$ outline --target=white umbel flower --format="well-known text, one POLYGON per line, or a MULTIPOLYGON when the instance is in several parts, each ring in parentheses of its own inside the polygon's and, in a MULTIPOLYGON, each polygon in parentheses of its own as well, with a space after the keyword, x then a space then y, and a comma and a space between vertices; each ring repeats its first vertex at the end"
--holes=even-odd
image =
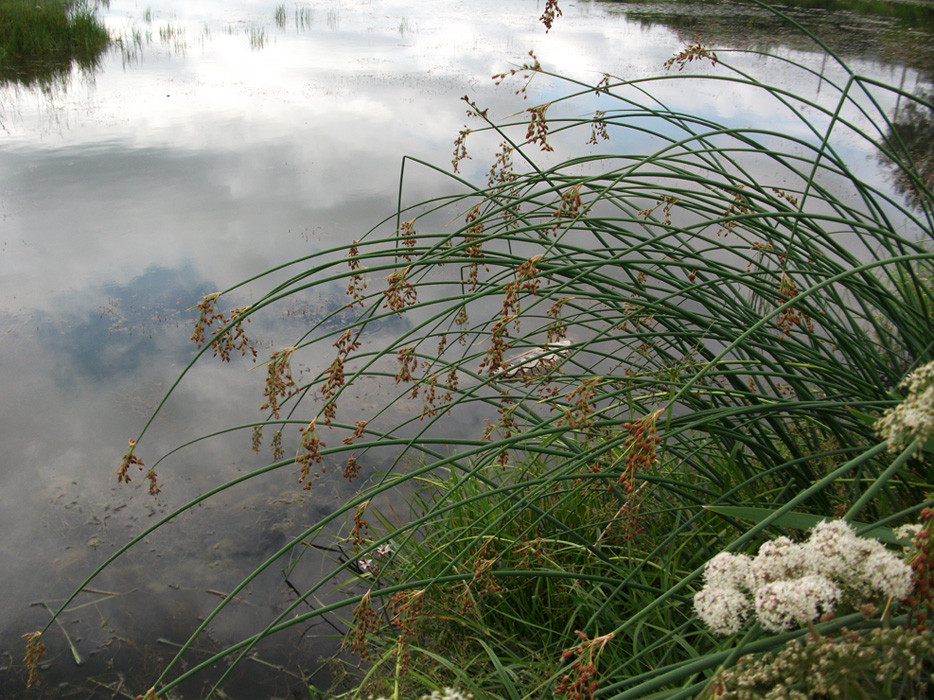
POLYGON ((725 552, 721 552, 705 564, 704 577, 706 584, 713 588, 733 588, 738 589, 745 586, 749 575, 750 557, 741 554, 735 555, 725 552))
POLYGON ((863 576, 869 588, 882 595, 900 600, 906 598, 912 589, 912 570, 904 561, 888 550, 882 549, 868 556, 863 565, 863 576))
POLYGON ((833 611, 835 603, 841 598, 841 591, 831 580, 819 575, 808 575, 800 578, 772 582, 756 590, 754 607, 760 624, 766 629, 774 631, 781 631, 804 625, 817 619, 824 614, 833 611))
POLYGON ((934 362, 922 366, 908 375, 900 386, 908 392, 905 399, 892 409, 888 409, 880 420, 876 422, 875 429, 880 436, 889 441, 889 452, 898 452, 918 437, 922 443, 934 437, 934 362))
POLYGON ((876 540, 858 537, 850 524, 841 520, 821 522, 813 528, 806 543, 798 544, 783 536, 762 544, 756 557, 720 553, 704 565, 705 586, 694 598, 695 610, 702 621, 717 634, 735 634, 753 609, 764 628, 775 631, 784 630, 812 622, 826 613, 831 613, 840 601, 858 606, 882 597, 901 600, 907 597, 912 587, 912 571, 908 564, 876 540))
POLYGON ((806 571, 806 562, 805 551, 802 545, 795 543, 787 537, 782 536, 762 544, 757 555, 750 563, 746 585, 749 590, 754 592, 763 585, 774 581, 798 577, 806 571))
POLYGON ((706 586, 694 596, 694 606, 699 618, 714 632, 721 635, 733 634, 739 630, 749 613, 752 606, 748 597, 736 588, 717 588, 706 586))
POLYGON ((894 529, 894 534, 896 538, 904 540, 914 540, 921 531, 923 527, 920 523, 909 523, 900 526, 894 529))
POLYGON ((870 593, 872 588, 865 576, 865 564, 872 555, 886 552, 885 548, 877 540, 857 537, 851 525, 841 520, 820 522, 811 532, 810 540, 803 545, 806 553, 806 567, 810 573, 819 574, 836 581, 846 588, 863 595, 870 593))
MULTIPOLYGON (((444 688, 443 691, 434 690, 430 694, 422 695, 418 700, 474 700, 472 695, 453 688, 444 688)), ((382 696, 374 700, 388 700, 382 696)), ((372 695, 369 700, 373 700, 372 695)))

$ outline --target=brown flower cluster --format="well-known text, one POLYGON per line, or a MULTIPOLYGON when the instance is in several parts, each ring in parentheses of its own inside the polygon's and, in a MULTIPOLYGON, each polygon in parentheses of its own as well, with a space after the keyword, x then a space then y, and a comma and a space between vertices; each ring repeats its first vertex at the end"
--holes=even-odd
POLYGON ((358 478, 360 466, 354 453, 347 460, 343 474, 343 477, 349 481, 353 481, 358 478))
POLYGON ((452 398, 451 391, 457 387, 457 379, 456 366, 451 366, 447 374, 448 384, 439 384, 439 379, 437 373, 429 373, 421 383, 423 395, 423 404, 420 419, 434 417, 437 413, 437 405, 439 400, 443 402, 450 402, 452 398), (443 388, 443 392, 439 391, 439 387, 443 388))
MULTIPOLYGON (((137 442, 132 438, 128 440, 129 445, 117 473, 118 483, 130 483, 131 479, 129 473, 129 467, 136 465, 141 472, 145 464, 133 453, 137 442)), ((145 474, 146 479, 149 483, 149 494, 155 497, 161 490, 158 485, 157 476, 156 472, 151 468, 145 474)))
POLYGON ((562 16, 562 12, 558 5, 558 0, 546 0, 545 8, 540 20, 546 28, 546 33, 550 30, 556 17, 562 16))
MULTIPOLYGON (((595 110, 594 120, 591 123, 592 134, 587 144, 598 145, 598 137, 603 140, 609 140, 610 137, 607 131, 607 124, 605 120, 606 112, 599 110, 595 110)), ((599 93, 602 89, 598 86, 595 92, 599 93)), ((607 80, 607 76, 604 77, 600 84, 607 80)))
POLYGON ((497 561, 497 556, 490 546, 490 542, 486 541, 472 560, 473 578, 465 584, 465 588, 457 598, 461 603, 461 609, 462 615, 466 615, 471 609, 476 607, 476 601, 475 596, 498 592, 503 589, 497 582, 491 571, 497 561))
POLYGON ((392 596, 389 605, 390 620, 397 631, 397 638, 394 653, 396 657, 398 667, 404 671, 408 669, 411 659, 409 646, 417 637, 419 619, 422 607, 424 588, 406 591, 399 591, 392 596))
POLYGON ((699 38, 695 34, 695 42, 687 47, 670 59, 664 64, 666 70, 670 70, 673 65, 677 63, 679 71, 683 70, 684 66, 692 61, 707 58, 715 66, 718 60, 715 53, 702 45, 699 38))
POLYGON ((403 222, 398 233, 400 239, 401 245, 399 256, 408 262, 411 262, 412 256, 412 252, 417 243, 416 236, 416 232, 414 227, 415 219, 403 222))
POLYGON ((320 439, 318 432, 315 417, 310 424, 301 430, 301 446, 295 461, 300 467, 299 483, 304 483, 303 490, 311 490, 311 481, 310 477, 312 473, 315 478, 319 477, 318 471, 312 472, 315 464, 322 464, 321 473, 325 472, 326 468, 323 464, 323 457, 319 451, 326 446, 320 439))
POLYGON ((505 353, 509 347, 506 339, 510 337, 509 324, 514 320, 513 316, 506 315, 495 322, 490 331, 490 344, 479 366, 480 373, 486 371, 487 375, 491 377, 497 374, 503 366, 505 353))
POLYGON ((659 410, 641 419, 631 422, 624 422, 621 426, 628 431, 629 436, 624 443, 624 450, 627 450, 623 471, 616 484, 624 486, 627 491, 632 492, 636 472, 641 469, 647 471, 653 467, 657 460, 656 446, 660 441, 656 428, 656 422, 663 409, 659 410))
MULTIPOLYGON (((751 212, 747 205, 748 201, 741 192, 736 192, 728 208, 721 214, 724 221, 723 226, 717 232, 718 237, 725 237, 734 232, 736 224, 735 217, 739 215, 747 215, 751 212)), ((743 189, 744 185, 740 185, 738 189, 743 189)))
POLYGON ((490 169, 488 176, 488 184, 491 188, 496 185, 508 184, 514 182, 518 177, 513 168, 512 155, 514 148, 507 142, 505 141, 500 144, 500 149, 490 169))
POLYGON ((567 330, 566 324, 562 319, 561 315, 562 309, 565 304, 574 298, 566 296, 555 301, 546 312, 546 316, 552 319, 546 328, 546 346, 565 339, 567 330))
POLYGON ((927 629, 929 619, 934 618, 934 522, 934 510, 926 508, 921 511, 920 517, 923 527, 916 535, 913 544, 915 554, 909 562, 912 569, 913 588, 907 602, 917 616, 917 630, 923 631, 927 629))
POLYGON ((22 635, 26 640, 26 652, 23 660, 28 671, 27 687, 40 686, 40 681, 38 675, 38 668, 42 657, 47 649, 41 639, 42 637, 42 632, 33 632, 22 635))
POLYGON ((282 446, 282 430, 275 430, 271 442, 271 446, 274 461, 278 461, 282 459, 284 455, 284 449, 282 446))
MULTIPOLYGON (((497 423, 492 423, 488 420, 482 439, 486 441, 492 440, 493 433, 498 432, 501 439, 506 440, 512 437, 514 433, 521 431, 515 417, 515 413, 519 406, 510 397, 507 390, 502 390, 497 410, 499 415, 497 423)), ((504 449, 499 453, 496 463, 504 467, 508 464, 508 450, 504 449)))
POLYGON ((324 402, 322 413, 324 425, 330 426, 332 421, 336 416, 337 407, 336 396, 343 387, 345 383, 344 366, 344 358, 340 355, 334 359, 326 372, 327 377, 321 388, 322 398, 324 402))
POLYGON ((337 350, 338 354, 326 372, 327 377, 320 389, 324 406, 322 410, 323 421, 325 425, 330 426, 332 421, 336 416, 337 406, 336 397, 345 385, 344 364, 346 357, 361 346, 359 330, 356 334, 348 327, 333 345, 337 350))
POLYGON ((342 440, 345 445, 352 445, 356 440, 365 436, 365 430, 367 425, 367 421, 354 421, 355 429, 352 435, 342 440))
POLYGON ((533 51, 529 50, 529 56, 533 59, 533 63, 526 63, 519 67, 503 73, 493 75, 492 77, 496 85, 501 84, 506 77, 510 77, 520 73, 526 73, 530 74, 526 83, 520 88, 515 91, 515 94, 522 94, 524 100, 527 96, 526 93, 529 84, 535 73, 543 71, 540 63, 533 51))
MULTIPOLYGON (((473 131, 466 127, 459 131, 454 143, 454 155, 452 159, 452 165, 454 173, 458 173, 459 164, 462 160, 471 159, 466 150, 466 138, 473 131)), ((463 99, 469 102, 469 98, 465 96, 463 99)))
POLYGON ((297 388, 291 374, 290 361, 296 347, 291 347, 273 352, 267 365, 267 376, 263 395, 268 399, 260 408, 260 410, 269 409, 274 417, 278 418, 280 414, 280 398, 284 399, 289 397, 297 392, 297 388))
POLYGON ((596 681, 597 667, 597 662, 602 651, 606 645, 613 637, 612 633, 590 640, 585 633, 579 631, 575 632, 581 640, 579 644, 562 652, 562 658, 566 661, 571 661, 569 672, 563 677, 556 690, 556 694, 562 694, 571 700, 592 700, 600 682, 596 681))
POLYGON ((157 695, 154 688, 150 688, 145 694, 136 696, 136 700, 163 700, 162 696, 157 695))
POLYGON ((466 225, 464 239, 465 246, 464 253, 471 261, 468 265, 468 273, 466 279, 462 281, 468 285, 468 291, 474 291, 479 283, 479 276, 480 264, 478 260, 484 257, 481 238, 484 228, 484 222, 479 220, 482 205, 478 204, 466 213, 465 220, 466 225))
POLYGON ((670 195, 663 195, 654 206, 639 211, 638 214, 646 221, 659 207, 663 207, 663 214, 665 225, 671 225, 672 221, 671 216, 671 212, 674 205, 680 201, 679 199, 670 195))
POLYGON ((383 306, 384 308, 388 308, 400 315, 405 308, 414 304, 417 302, 417 293, 414 287, 408 282, 406 278, 412 266, 409 266, 392 274, 387 278, 388 286, 384 293, 385 300, 383 306))
POLYGON ((526 136, 526 142, 532 144, 537 144, 542 151, 554 151, 553 147, 548 142, 549 126, 545 114, 551 103, 547 103, 533 108, 526 109, 530 116, 526 136))
MULTIPOLYGON (((809 316, 792 305, 787 308, 778 316, 777 323, 779 329, 781 333, 781 339, 790 335, 793 329, 796 327, 804 326, 809 332, 813 332, 813 323, 809 316)), ((785 298, 785 303, 798 295, 799 291, 794 281, 783 271, 780 283, 779 292, 781 296, 785 298)))
POLYGON ((199 311, 199 316, 195 323, 193 335, 189 338, 194 341, 199 349, 206 341, 205 331, 217 323, 220 327, 212 332, 212 344, 214 357, 220 356, 222 361, 230 362, 231 352, 240 350, 241 356, 245 356, 249 353, 254 361, 258 353, 246 335, 242 325, 243 320, 249 323, 250 319, 244 315, 250 310, 251 306, 245 306, 232 309, 227 316, 217 311, 217 303, 220 293, 213 293, 205 296, 196 306, 199 311), (224 333, 223 328, 236 319, 241 319, 224 333))
POLYGON ((348 251, 348 266, 355 273, 351 275, 346 292, 351 299, 346 306, 351 307, 355 305, 364 306, 365 292, 367 287, 363 273, 358 272, 361 268, 359 257, 358 241, 354 240, 348 251))
POLYGON ((350 648, 351 652, 358 656, 361 663, 370 657, 369 644, 369 637, 378 633, 380 629, 380 621, 379 616, 371 604, 371 591, 368 590, 363 596, 360 602, 354 611, 353 620, 350 630, 344 637, 342 644, 343 649, 350 648))
POLYGON ((372 531, 365 517, 366 512, 369 505, 369 500, 367 500, 357 506, 355 510, 353 521, 353 526, 350 533, 350 538, 354 552, 359 552, 362 545, 366 544, 372 540, 372 531))
POLYGON ((569 404, 562 422, 572 429, 582 431, 589 431, 593 426, 593 417, 594 408, 592 401, 596 394, 596 388, 602 377, 597 376, 585 380, 565 396, 569 404))
POLYGON ((254 452, 259 452, 262 443, 263 433, 263 425, 255 425, 252 431, 251 442, 251 447, 254 452))
MULTIPOLYGON (((413 377, 412 373, 417 370, 418 362, 415 352, 415 345, 405 347, 399 350, 397 357, 399 368, 395 376, 395 384, 412 382, 413 377)), ((413 393, 417 396, 417 386, 413 393)))

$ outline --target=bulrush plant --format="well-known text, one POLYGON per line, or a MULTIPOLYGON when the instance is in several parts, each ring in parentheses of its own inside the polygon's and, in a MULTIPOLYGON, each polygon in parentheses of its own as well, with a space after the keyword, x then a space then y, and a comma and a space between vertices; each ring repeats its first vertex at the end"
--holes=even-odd
MULTIPOLYGON (((275 470, 313 492, 323 479, 348 478, 360 489, 333 512, 298 531, 220 601, 154 681, 146 697, 179 697, 186 681, 213 669, 216 690, 262 640, 324 618, 343 631, 345 652, 329 662, 336 682, 327 697, 417 697, 427 692, 483 698, 611 698, 766 697, 756 678, 772 672, 793 679, 790 697, 818 697, 807 667, 832 654, 868 660, 885 689, 902 672, 919 688, 929 659, 931 456, 932 290, 929 279, 934 198, 914 169, 882 104, 898 100, 932 108, 905 91, 859 75, 843 62, 823 73, 819 100, 769 83, 769 74, 749 75, 731 63, 735 55, 694 40, 655 75, 625 80, 608 74, 592 85, 555 74, 535 57, 495 78, 528 100, 532 82, 543 79, 565 85, 565 93, 502 124, 468 99, 472 123, 456 137, 454 168, 464 168, 474 147, 499 144, 487 184, 404 157, 397 212, 355 240, 275 268, 276 280, 249 308, 217 311, 247 283, 255 290, 265 275, 203 300, 199 354, 250 353, 242 323, 301 295, 347 293, 331 312, 302 328, 268 357, 264 412, 243 433, 274 430, 272 462, 180 505, 121 548, 76 590, 158 527, 218 493, 275 470), (286 554, 292 600, 243 639, 204 659, 192 651, 216 621, 238 615, 230 601, 286 554), (795 122, 796 128, 719 121, 663 103, 672 83, 684 94, 713 82, 723 91, 742 90, 795 122), (910 203, 856 176, 842 156, 854 142, 882 153, 914 188, 910 203), (403 190, 412 167, 423 167, 450 182, 450 194, 407 206, 403 190), (384 403, 364 416, 346 389, 372 382, 390 391, 384 403), (893 527, 920 521, 926 527, 911 540, 895 534, 893 527), (325 576, 311 561, 316 551, 331 557, 325 576), (302 446, 284 458, 283 435, 302 446), (292 376, 296 361, 312 371, 292 376)), ((125 469, 139 462, 154 415, 129 447, 125 469)), ((783 87, 818 79, 807 67, 776 56, 801 79, 785 76, 783 87)), ((29 663, 36 663, 49 628, 30 638, 29 663)), ((152 478, 171 479, 170 460, 153 460, 152 478)), ((557 3, 547 3, 548 23, 558 18, 557 3)))

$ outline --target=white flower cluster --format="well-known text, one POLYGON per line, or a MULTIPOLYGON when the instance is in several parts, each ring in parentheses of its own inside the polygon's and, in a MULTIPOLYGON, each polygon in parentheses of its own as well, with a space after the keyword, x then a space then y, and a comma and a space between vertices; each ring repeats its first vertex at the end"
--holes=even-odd
POLYGON ((934 362, 925 365, 910 373, 899 386, 907 391, 907 396, 900 404, 886 411, 882 418, 876 422, 875 427, 878 434, 889 441, 889 452, 896 452, 902 449, 916 438, 921 438, 921 444, 934 436, 934 362))
POLYGON ((812 529, 808 541, 798 544, 783 536, 763 544, 756 557, 721 553, 706 563, 704 574, 705 586, 695 595, 694 606, 699 618, 717 634, 735 634, 753 610, 763 628, 775 631, 785 630, 806 624, 834 610, 837 603, 846 598, 861 603, 876 597, 904 598, 911 592, 912 571, 906 563, 876 540, 857 537, 851 526, 843 520, 821 522, 812 529))
MULTIPOLYGON (((429 694, 421 696, 418 700, 473 700, 473 696, 470 694, 464 694, 459 690, 451 688, 444 688, 443 691, 436 690, 429 694)), ((385 698, 381 697, 375 700, 388 700, 385 698)))

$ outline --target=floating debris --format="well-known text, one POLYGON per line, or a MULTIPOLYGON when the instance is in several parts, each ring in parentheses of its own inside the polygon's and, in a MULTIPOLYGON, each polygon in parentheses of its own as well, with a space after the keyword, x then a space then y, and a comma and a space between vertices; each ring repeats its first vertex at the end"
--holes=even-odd
POLYGON ((503 368, 498 374, 500 378, 508 380, 519 379, 526 380, 544 375, 556 367, 570 352, 571 341, 566 338, 547 344, 543 347, 535 347, 509 359, 504 363, 503 368))

